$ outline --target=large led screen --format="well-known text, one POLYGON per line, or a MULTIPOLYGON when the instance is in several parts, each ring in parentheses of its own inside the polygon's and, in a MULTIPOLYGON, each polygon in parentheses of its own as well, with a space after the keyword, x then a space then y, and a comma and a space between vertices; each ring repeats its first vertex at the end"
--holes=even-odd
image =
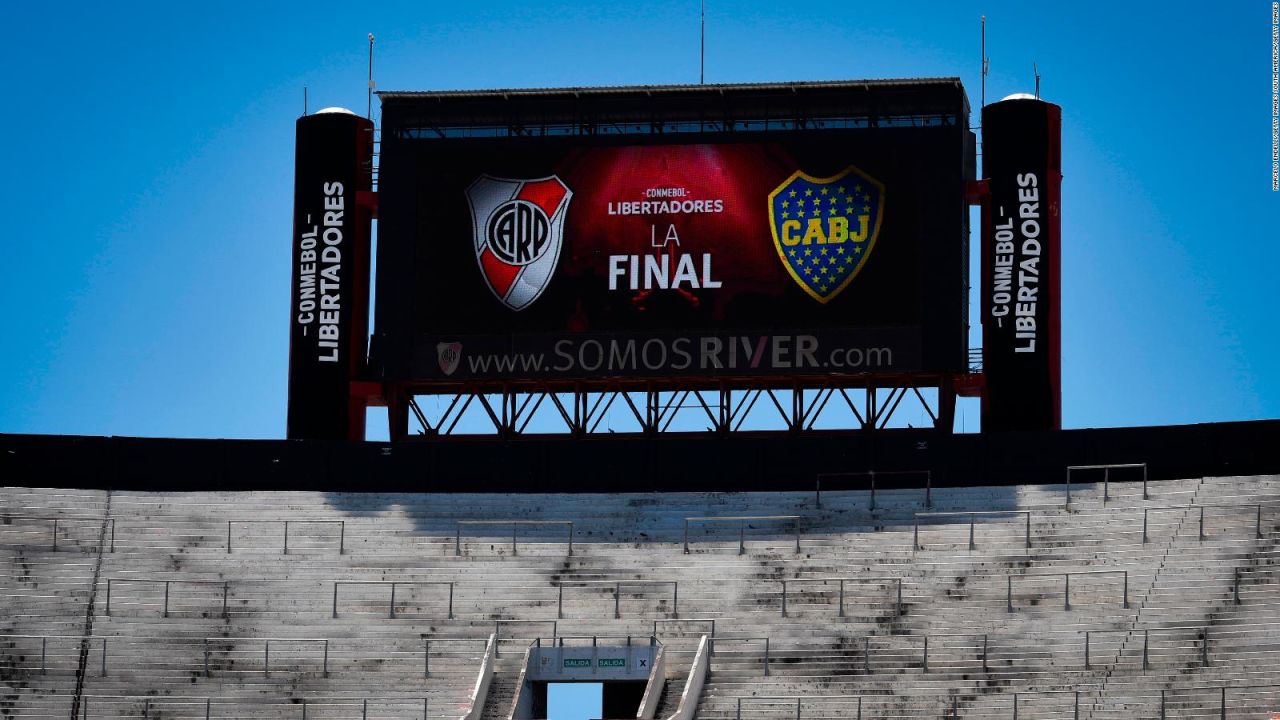
POLYGON ((964 202, 962 129, 893 128, 803 133, 744 141, 594 140, 559 138, 484 140, 395 141, 384 144, 379 242, 378 331, 373 352, 389 377, 427 381, 482 379, 814 375, 958 370, 964 359, 966 210, 964 202))

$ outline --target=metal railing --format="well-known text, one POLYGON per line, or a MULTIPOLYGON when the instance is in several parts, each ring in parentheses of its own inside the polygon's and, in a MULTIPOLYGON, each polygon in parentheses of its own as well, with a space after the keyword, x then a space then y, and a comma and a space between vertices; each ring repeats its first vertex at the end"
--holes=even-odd
POLYGON ((565 587, 588 587, 602 588, 613 587, 614 611, 613 619, 621 619, 620 606, 622 589, 627 586, 639 586, 670 585, 672 592, 672 602, 671 613, 673 617, 678 617, 679 585, 678 581, 670 580, 629 580, 615 581, 603 580, 601 581, 578 581, 562 582, 558 584, 557 613, 557 619, 564 619, 563 611, 564 591, 565 587))
POLYGON ((488 638, 463 638, 423 637, 423 677, 426 678, 430 676, 430 667, 431 643, 434 639, 437 643, 448 642, 477 642, 481 644, 482 652, 488 647, 488 638))
POLYGON ((108 578, 106 583, 105 614, 110 617, 111 613, 113 584, 163 584, 164 588, 162 617, 168 618, 170 611, 169 603, 171 584, 191 585, 219 586, 222 588, 221 617, 228 618, 228 591, 230 580, 172 580, 121 578, 108 578))
POLYGON ((896 591, 895 615, 900 615, 902 611, 902 578, 877 577, 873 578, 796 578, 779 580, 782 586, 781 599, 781 617, 788 617, 788 584, 817 582, 826 583, 838 583, 838 617, 845 617, 845 584, 854 582, 863 583, 896 583, 896 591))
POLYGON ((396 607, 396 590, 398 586, 448 586, 449 590, 448 599, 448 619, 454 619, 454 611, 455 581, 335 581, 333 587, 332 610, 331 618, 338 618, 337 612, 339 587, 343 585, 362 585, 389 586, 390 590, 388 606, 388 618, 393 619, 397 618, 396 607))
MULTIPOLYGON (((13 521, 51 522, 51 549, 56 552, 58 548, 58 528, 60 521, 64 525, 68 522, 88 522, 100 525, 105 519, 100 517, 76 516, 44 516, 12 515, 0 514, 0 518, 6 525, 13 521)), ((109 528, 109 552, 115 552, 115 518, 105 518, 109 528)))
POLYGON ((764 641, 763 658, 763 672, 767 677, 770 673, 770 638, 767 636, 735 636, 731 637, 714 638, 708 637, 708 648, 710 656, 714 659, 716 651, 715 648, 716 643, 755 642, 764 641))
POLYGON ((1070 580, 1073 575, 1092 575, 1119 574, 1123 575, 1122 608, 1129 608, 1128 592, 1129 580, 1128 570, 1092 570, 1090 571, 1065 571, 1061 573, 1048 573, 1017 575, 1011 574, 1006 575, 1007 583, 1007 612, 1014 612, 1012 593, 1012 585, 1014 577, 1025 578, 1049 578, 1062 576, 1064 581, 1064 610, 1070 610, 1070 580))
MULTIPOLYGON (((667 619, 657 619, 653 620, 652 636, 657 637, 659 633, 659 624, 690 623, 705 623, 710 625, 710 630, 709 637, 714 638, 716 635, 716 618, 669 618, 667 619)), ((695 632, 693 637, 699 637, 709 633, 695 632)))
POLYGON ((505 520, 456 520, 455 547, 455 556, 462 556, 462 526, 467 525, 471 526, 484 525, 512 525, 512 533, 511 551, 513 555, 517 554, 518 527, 523 526, 550 525, 562 525, 567 527, 567 535, 568 555, 573 556, 573 521, 561 520, 528 520, 509 519, 505 520))
POLYGON ((335 524, 339 526, 339 554, 345 554, 345 520, 259 520, 227 520, 226 551, 229 555, 232 551, 232 524, 276 524, 283 523, 283 554, 289 554, 289 543, 290 525, 306 524, 311 525, 331 525, 335 524))
MULTIPOLYGON (((558 629, 559 625, 558 620, 506 619, 494 620, 494 652, 495 656, 500 654, 500 645, 502 640, 501 631, 502 626, 509 625, 550 624, 552 631, 552 636, 553 641, 559 637, 558 629)), ((532 642, 539 639, 541 635, 535 635, 524 638, 508 638, 511 639, 520 639, 532 642)))
POLYGON ((800 542, 802 521, 802 516, 796 515, 763 515, 759 516, 718 516, 685 517, 683 550, 685 554, 690 554, 690 547, 689 532, 691 523, 698 522, 710 524, 715 523, 739 523, 739 554, 745 554, 745 534, 747 523, 754 521, 760 522, 771 521, 790 521, 794 525, 795 553, 801 552, 800 542))
POLYGON ((1066 467, 1066 504, 1071 504, 1071 497, 1072 475, 1073 471, 1094 471, 1099 470, 1103 471, 1104 502, 1109 501, 1109 480, 1111 471, 1119 469, 1142 469, 1143 500, 1149 500, 1148 483, 1148 472, 1147 463, 1138 463, 1103 464, 1093 465, 1074 465, 1066 467))
POLYGON ((210 668, 211 644, 230 644, 248 642, 264 642, 263 658, 264 662, 263 669, 264 676, 270 676, 270 650, 272 642, 294 644, 322 644, 322 676, 329 677, 329 648, 330 640, 326 638, 283 638, 261 637, 204 637, 203 642, 203 673, 206 678, 211 677, 210 668))
POLYGON ((815 499, 817 508, 822 508, 821 496, 823 479, 866 477, 870 479, 869 488, 870 492, 869 505, 868 509, 873 512, 876 508, 876 476, 885 476, 924 475, 926 481, 925 488, 925 507, 932 507, 932 471, 924 468, 923 470, 869 471, 840 472, 830 473, 819 473, 815 480, 815 499))
MULTIPOLYGON (((137 705, 140 718, 144 720, 151 718, 153 708, 177 707, 195 707, 197 714, 202 707, 205 720, 216 718, 239 717, 243 715, 243 710, 231 715, 213 712, 221 706, 240 706, 249 705, 285 708, 290 707, 296 708, 296 717, 307 720, 309 711, 322 710, 321 717, 333 717, 332 711, 324 712, 328 708, 350 708, 358 710, 359 717, 363 720, 368 720, 370 704, 394 705, 418 707, 419 699, 382 697, 374 698, 351 698, 331 697, 320 700, 301 697, 270 701, 257 698, 235 698, 206 696, 170 697, 125 695, 96 695, 85 695, 81 698, 79 719, 86 720, 93 718, 113 718, 128 717, 119 705, 137 705), (105 705, 107 714, 94 714, 90 708, 97 709, 105 705)), ((429 711, 429 700, 424 696, 421 700, 422 719, 427 719, 429 711)))
POLYGON ((962 511, 940 512, 913 512, 914 527, 913 536, 913 548, 917 550, 924 549, 919 540, 919 518, 924 517, 952 517, 969 516, 969 550, 976 550, 975 537, 975 516, 1016 515, 1025 515, 1025 548, 1031 548, 1031 512, 1022 510, 1004 510, 1002 511, 962 511))
MULTIPOLYGON (((837 717, 847 717, 862 720, 862 695, 808 695, 802 696, 774 695, 766 696, 738 697, 736 707, 736 720, 742 720, 743 702, 771 705, 775 707, 784 703, 790 704, 794 703, 794 720, 802 720, 802 702, 808 702, 812 704, 852 703, 847 701, 856 701, 856 714, 852 714, 847 710, 840 708, 837 717)), ((779 711, 775 710, 770 713, 770 717, 777 717, 779 711)), ((821 717, 830 717, 831 709, 827 710, 821 717)))
POLYGON ((1155 628, 1111 629, 1089 630, 1081 631, 1084 636, 1084 666, 1085 670, 1092 669, 1091 644, 1091 636, 1101 634, 1121 634, 1127 637, 1135 633, 1141 632, 1143 640, 1141 662, 1143 671, 1150 669, 1151 641, 1150 637, 1153 632, 1157 634, 1184 631, 1194 631, 1200 634, 1198 646, 1201 664, 1205 666, 1209 666, 1209 626, 1169 626, 1155 628))

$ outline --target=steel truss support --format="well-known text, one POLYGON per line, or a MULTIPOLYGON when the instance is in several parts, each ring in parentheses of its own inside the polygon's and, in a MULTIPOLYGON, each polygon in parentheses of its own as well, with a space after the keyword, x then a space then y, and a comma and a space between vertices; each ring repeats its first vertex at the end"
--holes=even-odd
POLYGON ((902 377, 815 383, 811 381, 769 386, 725 383, 712 387, 665 384, 571 385, 509 385, 447 389, 398 389, 389 393, 389 420, 392 439, 480 434, 507 437, 542 435, 590 436, 622 433, 652 435, 699 432, 723 435, 760 431, 761 416, 782 428, 774 432, 798 434, 836 430, 867 432, 886 429, 904 407, 922 408, 934 428, 950 433, 953 423, 955 395, 949 378, 902 377), (618 415, 635 429, 617 430, 607 423, 618 415), (853 421, 832 427, 834 412, 853 421), (418 400, 422 398, 434 399, 430 414, 418 400))

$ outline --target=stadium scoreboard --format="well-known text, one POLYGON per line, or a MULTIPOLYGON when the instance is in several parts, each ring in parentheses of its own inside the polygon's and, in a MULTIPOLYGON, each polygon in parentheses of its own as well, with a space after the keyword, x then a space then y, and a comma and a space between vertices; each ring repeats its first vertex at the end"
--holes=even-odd
POLYGON ((944 405, 964 386, 984 396, 984 420, 1006 429, 1057 424, 1057 202, 1056 117, 1045 103, 988 106, 989 120, 1002 130, 984 140, 997 176, 978 181, 968 99, 958 78, 938 79, 380 93, 382 119, 375 189, 372 124, 349 113, 327 112, 299 118, 290 384, 290 437, 362 437, 365 400, 437 392, 509 392, 511 388, 662 388, 787 387, 814 382, 869 387, 880 380, 937 387, 944 405), (1018 219, 1019 244, 993 240, 1007 219, 983 215, 983 339, 1002 378, 973 376, 969 354, 969 213, 977 197, 988 211, 1050 213, 1018 219), (368 330, 370 221, 378 218, 373 332, 368 330), (1039 167, 1035 188, 1025 186, 1028 162, 1039 167))

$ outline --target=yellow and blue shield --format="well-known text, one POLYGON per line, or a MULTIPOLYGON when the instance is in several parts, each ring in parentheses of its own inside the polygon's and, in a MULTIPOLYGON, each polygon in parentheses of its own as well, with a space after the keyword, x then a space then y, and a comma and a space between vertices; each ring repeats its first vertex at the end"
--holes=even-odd
POLYGON ((873 248, 881 226, 884 206, 884 185, 855 167, 850 166, 836 175, 821 179, 797 170, 769 195, 769 218, 775 246, 785 268, 805 292, 819 302, 824 304, 844 290, 864 267, 873 248))

